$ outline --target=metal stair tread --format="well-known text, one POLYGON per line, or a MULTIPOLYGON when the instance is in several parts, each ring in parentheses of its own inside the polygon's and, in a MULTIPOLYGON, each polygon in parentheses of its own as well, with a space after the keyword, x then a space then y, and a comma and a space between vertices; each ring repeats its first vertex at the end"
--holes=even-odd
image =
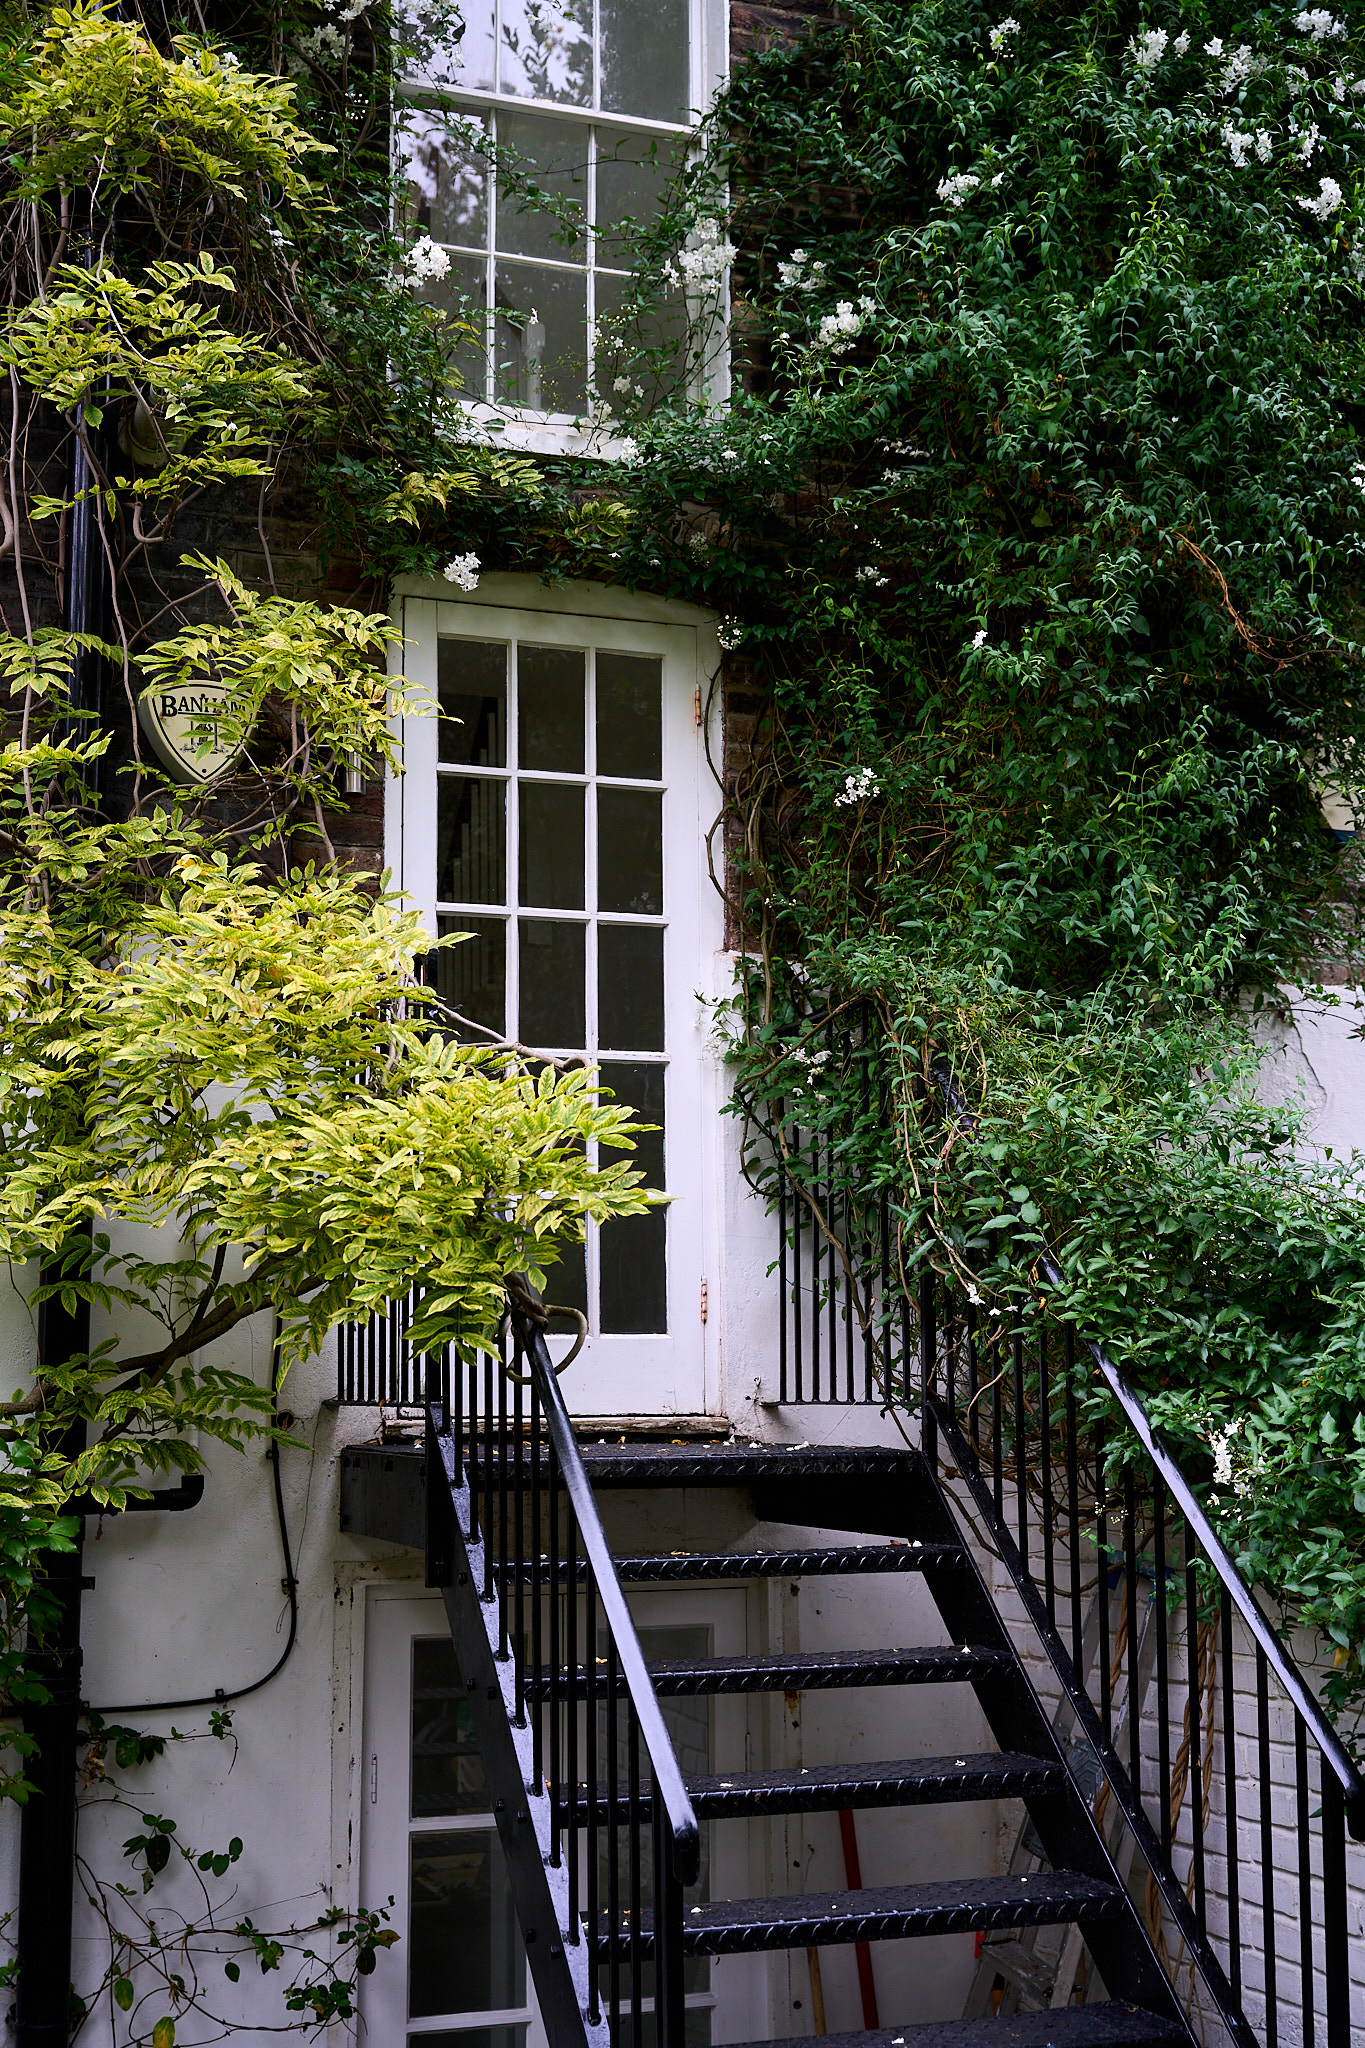
MULTIPOLYGON (((898 1649, 767 1654, 762 1656, 647 1660, 647 1669, 659 1698, 766 1691, 793 1691, 966 1681, 995 1674, 1008 1666, 1008 1657, 1001 1651, 962 1644, 898 1649)), ((536 1700, 549 1697, 549 1671, 528 1674, 527 1693, 536 1700)), ((605 1664, 599 1659, 594 1666, 594 1685, 605 1687, 605 1664)), ((581 1666, 576 1675, 579 1697, 588 1689, 581 1666)))
MULTIPOLYGON (((1182 2025, 1122 2000, 1103 2004, 968 2020, 930 2022, 822 2037, 822 2048, 1150 2048, 1165 2044, 1188 2043, 1190 2037, 1182 2025), (991 2043, 985 2043, 983 2029, 991 2030, 991 2043)), ((811 2048, 807 2038, 740 2044, 740 2048, 811 2048)))
MULTIPOLYGON (((949 1543, 871 1543, 765 1551, 635 1553, 615 1557, 618 1578, 625 1583, 756 1578, 813 1577, 919 1572, 931 1567, 965 1566, 966 1554, 961 1546, 949 1543)), ((551 1560, 539 1559, 539 1583, 552 1583, 551 1560)), ((522 1583, 530 1585, 537 1567, 527 1561, 521 1567, 522 1583)), ((565 1559, 555 1560, 558 1581, 563 1584, 568 1572, 565 1559)), ((584 1560, 575 1559, 575 1575, 580 1583, 587 1577, 584 1560)))
MULTIPOLYGON (((1018 1753, 987 1752, 956 1756, 939 1755, 907 1760, 856 1762, 772 1771, 733 1772, 723 1776, 687 1774, 684 1782, 699 1818, 756 1817, 780 1814, 1046 1796, 1064 1788, 1065 1768, 1054 1760, 1018 1753)), ((629 1790, 623 1783, 617 1790, 617 1813, 624 1824, 629 1812, 629 1790)), ((598 1819, 605 1817, 607 1786, 598 1786, 598 1819)), ((580 1820, 587 1814, 586 1793, 577 1801, 580 1820)))
MULTIPOLYGON (((1042 1871, 1030 1876, 943 1880, 824 1894, 712 1902, 684 1909, 681 1943, 685 1954, 736 1954, 771 1950, 1075 1922, 1081 1925, 1127 1913, 1127 1897, 1117 1884, 1066 1871, 1042 1871)), ((653 1943, 652 1915, 642 1916, 640 1938, 647 1950, 653 1943)), ((610 1941, 610 1920, 604 1914, 599 1920, 601 1936, 610 1941)), ((624 1937, 626 1921, 617 1921, 624 1937)))

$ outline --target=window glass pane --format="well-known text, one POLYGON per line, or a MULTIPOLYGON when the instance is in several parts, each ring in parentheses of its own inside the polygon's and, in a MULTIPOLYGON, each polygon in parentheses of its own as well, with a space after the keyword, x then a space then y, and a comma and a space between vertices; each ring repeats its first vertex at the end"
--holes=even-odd
POLYGON ((597 794, 598 816, 598 898, 600 909, 655 916, 663 911, 662 841, 662 795, 657 792, 600 787, 597 794))
POLYGON ((525 1966, 505 1866, 494 1830, 421 1833, 410 1838, 409 2016, 413 2018, 460 2012, 516 2008, 525 2004, 525 1966))
POLYGON ((580 774, 584 771, 585 656, 577 651, 521 645, 518 649, 518 757, 520 768, 580 774))
POLYGON ((468 123, 438 109, 410 105, 402 109, 395 145, 407 183, 405 216, 412 227, 430 234, 435 241, 480 249, 487 246, 487 164, 471 147, 471 130, 480 124, 468 123))
MULTIPOLYGON (((600 1318, 602 1331, 610 1333, 664 1333, 667 1328, 666 1271, 666 1210, 657 1209, 640 1216, 610 1220, 600 1230, 600 1318)), ((642 1121, 661 1127, 638 1135, 634 1152, 602 1147, 603 1164, 625 1158, 649 1186, 663 1189, 665 1161, 664 1116, 665 1068, 654 1063, 602 1063, 601 1079, 619 1101, 633 1106, 642 1121)))
POLYGON ((500 252, 548 258, 555 261, 582 264, 586 261, 586 210, 588 194, 588 130, 586 125, 571 124, 537 115, 499 112, 497 134, 499 147, 513 150, 521 161, 517 166, 548 198, 572 200, 576 206, 562 217, 534 196, 517 192, 505 172, 499 176, 495 243, 500 252))
POLYGON ((618 411, 629 411, 633 405, 647 414, 660 400, 676 392, 688 372, 686 310, 681 294, 673 291, 662 301, 639 312, 627 300, 627 279, 599 270, 595 276, 595 371, 597 387, 618 411))
POLYGON ((655 217, 666 185, 685 160, 687 139, 654 138, 607 129, 598 129, 596 187, 597 260, 610 266, 629 267, 625 236, 614 231, 627 220, 643 225, 655 217))
POLYGON ((501 0, 499 46, 499 86, 503 92, 585 106, 592 100, 592 0, 501 0))
POLYGON ((599 651, 596 658, 596 730, 598 774, 606 776, 648 780, 661 780, 661 665, 660 659, 599 651))
POLYGON ((419 296, 443 314, 446 323, 445 348, 452 383, 470 398, 481 402, 487 395, 488 348, 487 341, 487 262, 483 257, 454 255, 450 260, 450 270, 444 278, 423 283, 419 296))
MULTIPOLYGON (((499 1036, 505 1036, 506 920, 461 916, 437 918, 438 936, 444 937, 453 932, 468 934, 459 945, 436 953, 435 988, 441 1001, 471 1023, 499 1036)), ((486 1042, 479 1032, 468 1033, 471 1042, 486 1042)))
POLYGON ((524 1043, 548 1048, 581 1049, 586 1039, 585 1008, 586 928, 582 924, 523 918, 520 922, 519 964, 520 994, 518 1035, 524 1043))
POLYGON ((402 38, 414 51, 405 68, 408 78, 458 84, 470 90, 489 90, 493 84, 493 0, 460 0, 458 14, 465 27, 458 41, 441 41, 452 30, 449 7, 429 5, 427 0, 405 0, 398 17, 402 38))
POLYGON ((507 786, 501 781, 443 774, 438 781, 437 897, 443 902, 503 903, 506 899, 505 798, 507 786))
POLYGON ((467 1692, 457 1666, 453 1643, 448 1637, 413 1639, 411 1812, 414 1818, 487 1811, 490 1804, 486 1775, 471 1729, 467 1692))
POLYGON ((584 789, 580 786, 523 782, 519 786, 520 822, 520 902, 539 909, 582 909, 584 905, 584 789))
POLYGON ((689 105, 689 9, 687 0, 600 0, 600 30, 602 73, 601 105, 617 111, 664 121, 684 121, 689 105))
MULTIPOLYGON (((526 2024, 451 2030, 425 2031, 408 2036, 408 2048, 525 2048, 528 2029, 526 2024)), ((685 2023, 685 2048, 706 2048, 709 2041, 709 2029, 704 2041, 699 2037, 695 2044, 689 2014, 685 2023)), ((703 2009, 705 2017, 709 2020, 709 2009, 703 2009)))
POLYGON ((439 760, 483 767, 506 766, 506 698, 507 647, 503 644, 443 638, 438 641, 438 695, 441 718, 439 730, 439 760))
POLYGON ((664 1043, 663 986, 663 933, 661 929, 604 925, 599 928, 599 1044, 615 1050, 663 1050, 664 1043))
POLYGON ((576 414, 584 410, 586 389, 586 284, 582 273, 552 270, 542 265, 498 262, 495 287, 496 391, 503 401, 532 410, 576 414))

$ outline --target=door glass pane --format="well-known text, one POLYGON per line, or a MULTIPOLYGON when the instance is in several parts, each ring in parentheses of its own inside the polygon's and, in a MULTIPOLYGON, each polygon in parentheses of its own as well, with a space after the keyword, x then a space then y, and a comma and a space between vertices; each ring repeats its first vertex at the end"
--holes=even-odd
POLYGON ((438 643, 439 760, 479 766, 498 767, 506 766, 506 689, 507 650, 504 644, 442 638, 438 643))
POLYGON ((689 0, 600 0, 600 31, 602 74, 601 105, 613 110, 663 121, 685 121, 689 107, 689 0))
MULTIPOLYGON (((436 953, 435 988, 440 1000, 469 1022, 499 1036, 506 1035, 505 1008, 507 924, 503 919, 476 918, 465 915, 437 917, 438 936, 445 937, 454 932, 468 934, 459 945, 436 953)), ((485 1042, 477 1031, 469 1034, 472 1042, 485 1042)))
POLYGON ((645 780, 661 780, 661 662, 656 658, 599 651, 596 658, 596 729, 598 773, 605 776, 645 780))
POLYGON ((555 1307, 575 1309, 586 1316, 588 1310, 586 1245, 567 1246, 558 1263, 548 1269, 544 1299, 555 1307))
POLYGON ((663 913, 662 838, 662 795, 657 792, 600 787, 597 794, 598 822, 598 908, 649 916, 663 913))
POLYGON ((519 966, 520 990, 518 1037, 525 1043, 546 1048, 579 1049, 586 1043, 585 992, 586 956, 586 928, 582 924, 523 918, 520 922, 519 966))
POLYGON ((664 933, 661 929, 603 925, 599 930, 599 1043, 613 1050, 662 1050, 664 1046, 663 956, 664 933))
POLYGON ((469 124, 439 109, 409 105, 403 110, 396 138, 397 153, 406 179, 405 217, 414 230, 427 232, 435 241, 482 249, 487 245, 487 194, 488 168, 485 159, 471 146, 473 130, 482 124, 469 124))
POLYGON ((499 85, 502 92, 584 106, 592 102, 592 0, 502 0, 500 14, 499 85))
POLYGON ((588 127, 531 114, 500 112, 497 131, 498 147, 516 153, 515 171, 532 180, 539 193, 552 200, 569 200, 573 206, 562 214, 548 208, 539 197, 517 189, 517 180, 500 170, 496 226, 496 247, 502 252, 581 264, 586 261, 586 212, 588 196, 588 127))
POLYGON ((506 901, 505 784, 499 781, 445 774, 438 781, 438 820, 437 897, 443 902, 499 903, 506 901))
POLYGON ((582 774, 584 770, 585 657, 581 652, 522 645, 518 649, 518 700, 519 764, 522 769, 582 774))
POLYGON ((410 1841, 409 2016, 413 2018, 460 2012, 515 2008, 525 2004, 525 1966, 504 1862, 495 1831, 491 1828, 417 1834, 410 1841))
POLYGON ((413 1639, 411 1766, 411 1810, 412 1818, 486 1812, 491 1804, 485 1772, 471 1729, 467 1691, 457 1665, 453 1643, 448 1636, 413 1639))
MULTIPOLYGON (((600 1319, 602 1331, 610 1333, 664 1333, 667 1329, 666 1267, 666 1210, 661 1208, 639 1216, 609 1220, 600 1230, 600 1319)), ((612 1062, 601 1065, 601 1079, 618 1101, 634 1107, 642 1121, 661 1127, 638 1135, 634 1152, 602 1147, 603 1164, 625 1158, 651 1188, 665 1188, 665 1146, 664 1129, 665 1069, 661 1064, 612 1062)))
POLYGON ((520 902, 545 909, 582 909, 584 905, 584 837, 585 791, 582 786, 521 781, 519 788, 520 822, 520 902))
POLYGON ((499 259, 496 270, 495 303, 496 390, 505 402, 531 410, 577 414, 584 409, 586 394, 586 285, 583 273, 499 259))

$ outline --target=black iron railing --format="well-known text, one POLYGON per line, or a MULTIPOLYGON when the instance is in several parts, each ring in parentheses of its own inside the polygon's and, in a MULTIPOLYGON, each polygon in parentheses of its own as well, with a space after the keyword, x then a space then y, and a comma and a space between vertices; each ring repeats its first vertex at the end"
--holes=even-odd
MULTIPOLYGON (((1112 1839, 1143 1862, 1149 1927, 1206 2038, 1274 2048, 1345 2048, 1365 2036, 1365 1999, 1352 2035, 1351 1945, 1360 1904, 1347 1891, 1346 1833, 1365 1840, 1365 1781, 1135 1393, 1100 1346, 1048 1313, 1042 1292, 1031 1307, 992 1311, 970 1280, 942 1277, 924 1261, 912 1300, 886 1197, 852 1189, 839 1169, 835 1139, 780 1115, 772 1204, 778 1221, 782 1400, 891 1403, 920 1412, 923 1446, 997 1551, 1056 1679, 1078 1769, 1097 1781, 1096 1808, 1112 1839)), ((1026 1248, 1042 1290, 1060 1292, 1065 1278, 1034 1232, 1026 1248)), ((969 1128, 949 1076, 935 1074, 945 1116, 969 1128)), ((874 1066, 864 1033, 843 1048, 866 1077, 874 1066)))
MULTIPOLYGON (((501 1361, 486 1353, 474 1364, 449 1356, 433 1375, 427 1409, 428 1581, 444 1585, 463 1568, 472 1581, 519 1757, 503 1796, 527 1817, 538 1802, 550 1873, 558 1878, 556 1910, 579 2000, 578 2028, 609 2027, 611 2041, 639 2048, 653 2034, 661 2048, 684 2048, 683 1887, 697 1881, 701 1851, 698 1825, 608 1547, 547 1344, 540 1304, 520 1290, 503 1326, 501 1361)), ((543 2010, 566 1995, 544 1940, 527 1948, 543 2010)), ((467 1655, 470 1614, 448 1595, 458 1656, 467 1655)), ((523 1928, 537 1919, 534 1899, 518 1899, 523 1928)), ((495 1729, 484 1754, 496 1758, 495 1729)), ((515 1849, 515 1822, 503 1834, 515 1849)), ((514 1891, 519 1872, 508 1855, 514 1891)))

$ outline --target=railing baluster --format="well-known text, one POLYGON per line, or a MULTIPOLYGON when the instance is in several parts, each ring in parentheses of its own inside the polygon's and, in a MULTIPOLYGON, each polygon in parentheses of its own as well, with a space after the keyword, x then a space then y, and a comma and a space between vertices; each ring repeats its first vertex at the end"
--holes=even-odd
POLYGON ((1225 1588, 1220 1600, 1222 1635, 1223 1669, 1222 1686, 1224 1815, 1226 1855, 1226 1882, 1230 1957, 1229 1978, 1234 1999, 1240 2006, 1242 1998, 1240 1887, 1240 1847, 1238 1827, 1234 1647, 1231 1598, 1225 1588))
POLYGON ((498 1563, 499 1657, 505 1662, 509 1655, 508 1574, 509 1550, 508 1506, 509 1490, 508 1459, 508 1381, 506 1371, 500 1369, 497 1374, 498 1384, 498 1421, 497 1425, 498 1469, 498 1563))
POLYGON ((548 1790, 553 1820, 552 1865, 559 1868, 562 1855, 561 1771, 562 1737, 560 1704, 561 1698, 560 1627, 562 1591, 559 1536, 559 1481, 558 1458, 554 1443, 551 1439, 547 1445, 548 1458, 547 1476, 549 1598, 548 1662, 549 1678, 548 1754, 549 1772, 548 1790))
POLYGON ((1028 1489, 1025 1372, 1025 1333, 1020 1320, 1011 1334, 1011 1351, 1013 1367, 1015 1476, 1017 1536, 1021 1564, 1025 1574, 1029 1573, 1028 1489))
POLYGON ((1315 1989, 1313 1959, 1313 1933, 1315 1917, 1313 1908, 1311 1854, 1312 1838, 1309 1810, 1310 1791, 1305 1726, 1301 1716, 1294 1712, 1294 1757, 1298 1859, 1298 1910, 1300 1939, 1301 2033, 1302 2048, 1315 2048, 1315 1989))
POLYGON ((1274 1852, 1268 1686, 1265 1654, 1259 1643, 1256 1648, 1257 1734, 1259 1768, 1263 1935, 1266 2011, 1266 2048, 1278 2048, 1278 1997, 1276 1958, 1276 1916, 1274 1892, 1274 1852))
POLYGON ((1051 1406, 1049 1390, 1047 1329, 1040 1323, 1038 1346, 1039 1432, 1042 1497, 1042 1535, 1045 1603, 1050 1627, 1056 1630, 1055 1538, 1051 1443, 1051 1406))
POLYGON ((515 1527, 513 1652, 517 1725, 525 1726, 525 1590, 526 1568, 526 1496, 523 1385, 520 1376, 514 1384, 513 1416, 515 1527))
POLYGON ((1326 1756, 1321 1757, 1321 1811, 1326 2040, 1326 2048, 1351 2048, 1351 1972, 1349 1946, 1344 1802, 1341 1785, 1326 1756))
MULTIPOLYGON (((1168 1628, 1169 1620, 1166 1532, 1166 1501, 1160 1474, 1155 1474, 1153 1497, 1154 1597, 1153 1625, 1156 1629, 1157 1754, 1157 1785, 1162 1849, 1169 1858, 1172 1842, 1168 1628)), ((1187 1574, 1187 1625, 1193 1609, 1188 1604, 1192 1583, 1187 1574)), ((1190 1696, 1190 1714, 1197 1712, 1197 1700, 1192 1689, 1190 1696)))
MULTIPOLYGON (((785 1404, 789 1399, 788 1370, 788 1322, 792 1307, 788 1292, 787 1198, 788 1176, 780 1166, 777 1176, 778 1224, 778 1290, 779 1310, 778 1325, 779 1379, 779 1400, 785 1404)), ((784 1105, 780 1100, 776 1106, 777 1128, 781 1130, 784 1120, 784 1105)))
MULTIPOLYGON (((605 1756, 607 1799, 607 1898, 606 1917, 609 1934, 607 1954, 608 1984, 608 2016, 612 2048, 621 2048, 620 1877, 621 1818, 618 1791, 620 1756, 618 1717, 618 1671, 614 1638, 607 1630, 605 1646, 606 1729, 605 1756)), ((628 1812, 626 1823, 628 1829, 634 1822, 628 1812)))
POLYGON ((1136 1541, 1136 1513, 1134 1475, 1130 1464, 1124 1473, 1124 1538, 1128 1668, 1129 1773, 1135 1801, 1141 1804, 1141 1706, 1139 1649, 1138 1580, 1136 1541))
POLYGON ((629 1845, 629 1936, 631 2048, 644 2048, 643 2015, 643 1959, 642 1938, 643 1902, 642 1839, 643 1821, 640 1758, 640 1730, 636 1706, 632 1697, 628 1704, 627 1787, 630 1810, 629 1845))
POLYGON ((494 1413, 493 1382, 494 1363, 491 1354, 484 1354, 484 1373, 483 1432, 481 1450, 483 1500, 484 1572, 483 1594, 486 1601, 493 1596, 493 1504, 495 1483, 493 1453, 494 1413))
MULTIPOLYGON (((544 1443, 539 1392, 533 1378, 530 1393, 530 1412, 531 1422, 529 1452, 531 1483, 530 1531, 532 1566, 530 1625, 531 1643, 531 1668, 539 1685, 543 1667, 542 1616, 545 1595, 542 1572, 545 1537, 542 1526, 541 1456, 544 1443)), ((544 1744, 545 1706, 543 1693, 538 1695, 533 1715, 533 1773, 536 1792, 544 1786, 544 1744)), ((525 1361, 525 1352, 518 1335, 513 1355, 520 1367, 525 1361)), ((556 1591, 552 1575, 550 1583, 552 1601, 556 1591)))
POLYGON ((585 1835, 585 1882, 589 1975, 589 2020, 596 2025, 601 2016, 599 1976, 600 1946, 598 1938, 601 1817, 599 1806, 597 1652, 596 1586, 590 1560, 585 1565, 584 1636, 584 1665, 586 1685, 584 1732, 585 1739, 584 1776, 587 1798, 587 1817, 585 1835))
POLYGON ((1105 1423, 1102 1419, 1097 1422, 1095 1435, 1096 1479, 1096 1533, 1098 1560, 1097 1605, 1099 1628, 1099 1646, 1098 1669, 1102 1726, 1105 1743, 1112 1747, 1113 1731, 1109 1606, 1110 1590, 1110 1566, 1108 1544, 1106 1445, 1105 1423))
POLYGON ((564 1559, 565 1597, 566 1749, 564 1775, 568 1825, 568 1854, 569 1940, 576 1943, 580 1937, 579 1749, 578 1728, 580 1697, 578 1650, 577 1524, 572 1505, 566 1502, 565 1554, 564 1559))

